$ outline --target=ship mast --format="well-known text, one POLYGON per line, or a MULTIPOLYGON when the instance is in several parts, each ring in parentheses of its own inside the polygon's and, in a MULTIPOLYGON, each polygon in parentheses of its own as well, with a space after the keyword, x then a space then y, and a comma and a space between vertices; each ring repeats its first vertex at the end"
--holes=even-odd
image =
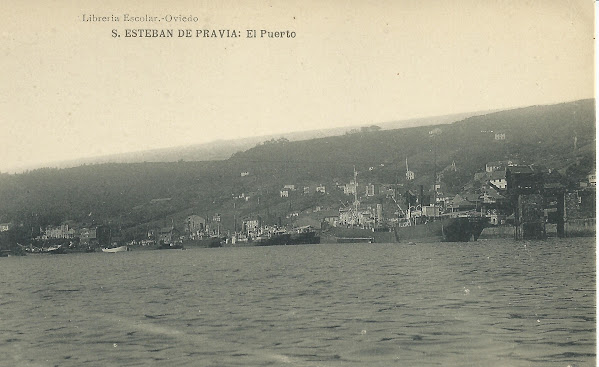
POLYGON ((358 220, 358 207, 359 205, 357 193, 358 188, 357 177, 357 172, 354 164, 353 168, 354 170, 354 223, 357 224, 358 220))
POLYGON ((354 204, 357 210, 358 201, 357 194, 357 186, 358 188, 357 179, 357 172, 354 164, 354 200, 354 204))
POLYGON ((437 198, 437 169, 436 164, 437 166, 436 157, 436 137, 442 133, 442 129, 436 128, 429 132, 429 134, 432 138, 433 162, 433 198, 432 203, 433 211, 433 215, 436 216, 435 210, 437 198))

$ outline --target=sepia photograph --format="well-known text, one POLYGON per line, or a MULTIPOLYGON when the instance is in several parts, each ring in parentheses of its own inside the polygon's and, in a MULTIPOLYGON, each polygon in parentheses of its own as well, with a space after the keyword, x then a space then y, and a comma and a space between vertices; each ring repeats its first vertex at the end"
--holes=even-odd
POLYGON ((0 4, 0 70, 0 367, 217 366, 305 366, 318 367, 409 366, 576 367, 597 366, 596 305, 596 19, 599 7, 593 0, 445 0, 273 0, 75 1, 7 0, 0 4))

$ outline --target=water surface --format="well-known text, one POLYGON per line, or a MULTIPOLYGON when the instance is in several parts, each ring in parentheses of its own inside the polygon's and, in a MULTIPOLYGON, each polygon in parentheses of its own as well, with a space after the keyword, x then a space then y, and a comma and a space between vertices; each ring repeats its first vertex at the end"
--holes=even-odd
POLYGON ((453 366, 595 366, 595 239, 554 239, 546 241, 487 240, 473 243, 397 244, 342 244, 127 252, 112 254, 33 255, 0 259, 0 365, 5 366, 453 366))

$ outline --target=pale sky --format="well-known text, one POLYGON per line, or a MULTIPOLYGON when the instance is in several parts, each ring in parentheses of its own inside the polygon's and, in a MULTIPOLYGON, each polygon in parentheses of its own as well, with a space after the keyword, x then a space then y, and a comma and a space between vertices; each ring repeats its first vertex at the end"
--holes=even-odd
POLYGON ((411 118, 570 101, 594 97, 594 5, 592 0, 576 1, 505 1, 366 1, 362 0, 294 1, 119 1, 9 0, 0 4, 0 69, 3 76, 0 85, 0 172, 12 171, 21 167, 70 159, 277 133, 356 125, 360 126, 411 118), (124 38, 126 29, 173 29, 174 38, 124 38), (240 38, 195 38, 195 29, 236 30, 240 38), (295 39, 259 38, 261 29, 294 31, 295 39), (123 22, 123 14, 157 16, 162 22, 123 22), (119 22, 83 22, 83 15, 119 16, 119 22), (179 15, 197 17, 198 22, 165 21, 179 15), (193 38, 177 38, 178 29, 193 29, 193 38), (257 29, 258 39, 246 38, 247 29, 257 29), (113 39, 111 30, 115 28, 121 37, 113 39))

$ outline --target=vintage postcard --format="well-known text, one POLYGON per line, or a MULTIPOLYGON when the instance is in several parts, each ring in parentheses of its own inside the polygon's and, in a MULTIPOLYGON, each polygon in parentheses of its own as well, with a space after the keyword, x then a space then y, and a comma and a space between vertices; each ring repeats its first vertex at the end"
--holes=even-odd
POLYGON ((595 2, 588 0, 558 1, 474 0, 189 1, 19 1, 7 0, 0 5, 0 63, 3 76, 0 86, 0 280, 0 366, 433 366, 592 366, 596 364, 596 199, 595 2))

